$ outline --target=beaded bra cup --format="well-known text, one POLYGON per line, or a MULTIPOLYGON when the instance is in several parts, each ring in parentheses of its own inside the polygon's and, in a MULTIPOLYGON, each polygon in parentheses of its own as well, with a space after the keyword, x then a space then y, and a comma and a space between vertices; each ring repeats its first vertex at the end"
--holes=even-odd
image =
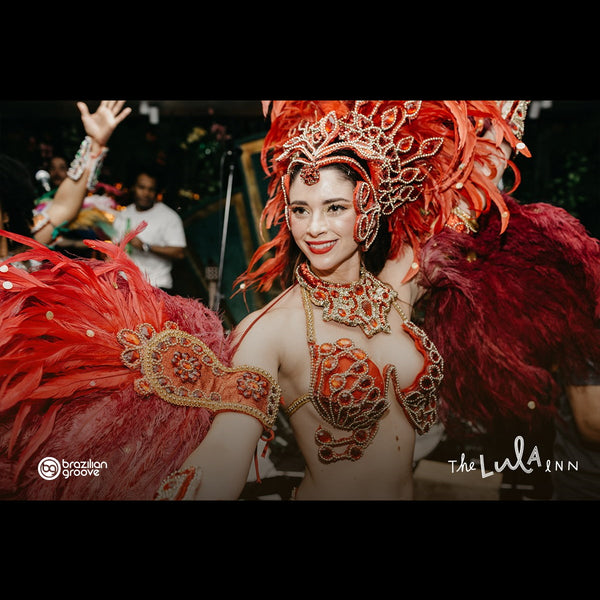
POLYGON ((348 436, 337 438, 327 429, 319 426, 315 434, 319 459, 326 464, 340 460, 358 460, 377 434, 380 420, 390 406, 388 392, 391 384, 397 399, 412 426, 422 435, 437 421, 437 390, 443 377, 443 360, 436 348, 423 331, 406 317, 398 303, 396 292, 362 269, 360 281, 347 284, 332 284, 318 279, 304 263, 298 268, 296 275, 301 288, 307 323, 307 334, 311 363, 311 376, 309 393, 297 399, 286 409, 289 416, 307 402, 311 402, 322 419, 336 429, 349 432, 348 436), (333 343, 317 344, 315 337, 312 304, 324 307, 323 319, 336 321, 351 326, 360 326, 369 338, 379 332, 390 332, 387 316, 392 305, 403 319, 403 328, 414 341, 417 348, 425 358, 423 369, 410 386, 403 388, 399 384, 396 367, 392 364, 385 365, 382 371, 350 338, 341 338, 333 343))

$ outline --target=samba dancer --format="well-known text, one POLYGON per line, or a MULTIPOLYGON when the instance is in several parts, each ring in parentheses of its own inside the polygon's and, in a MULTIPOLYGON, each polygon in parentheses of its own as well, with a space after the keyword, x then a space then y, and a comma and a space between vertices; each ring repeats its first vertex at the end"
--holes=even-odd
POLYGON ((600 348, 593 326, 600 286, 598 246, 566 212, 543 205, 522 208, 495 186, 513 150, 528 153, 520 139, 526 103, 517 101, 409 101, 319 102, 273 102, 270 128, 263 150, 263 164, 270 178, 269 199, 262 217, 277 233, 258 249, 247 271, 237 280, 241 287, 268 290, 279 283, 284 291, 263 309, 245 318, 227 339, 214 314, 195 301, 169 297, 149 288, 121 248, 96 241, 88 244, 110 255, 109 263, 70 262, 36 246, 29 254, 55 265, 28 277, 11 268, 3 275, 10 284, 2 299, 0 351, 4 394, 0 410, 18 411, 8 438, 12 493, 21 498, 150 498, 158 488, 158 499, 235 499, 241 494, 260 436, 272 437, 278 410, 286 410, 308 467, 296 499, 411 499, 414 437, 426 431, 440 416, 446 425, 457 418, 488 424, 507 414, 529 421, 552 411, 557 372, 573 372, 600 348), (100 481, 36 482, 31 473, 37 459, 67 450, 108 462, 100 481), (427 295, 423 328, 412 321, 415 303, 427 295), (63 357, 70 347, 68 366, 57 360, 57 348, 63 357), (23 364, 21 349, 28 348, 28 361, 23 364), (71 297, 63 311, 59 300, 71 297), (529 273, 532 263, 544 269, 529 273), (30 328, 16 332, 18 322, 30 328))

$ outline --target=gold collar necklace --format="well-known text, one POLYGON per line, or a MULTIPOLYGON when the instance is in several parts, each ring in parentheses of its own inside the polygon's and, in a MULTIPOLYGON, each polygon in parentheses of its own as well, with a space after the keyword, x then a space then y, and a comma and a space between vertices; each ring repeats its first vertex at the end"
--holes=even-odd
POLYGON ((299 284, 307 293, 311 302, 316 306, 324 308, 322 317, 324 321, 334 321, 351 327, 359 326, 368 338, 379 332, 391 332, 388 321, 388 314, 392 305, 397 297, 397 293, 388 286, 376 278, 361 265, 359 281, 345 283, 335 283, 322 280, 313 273, 307 263, 301 263, 296 270, 296 277, 299 284))

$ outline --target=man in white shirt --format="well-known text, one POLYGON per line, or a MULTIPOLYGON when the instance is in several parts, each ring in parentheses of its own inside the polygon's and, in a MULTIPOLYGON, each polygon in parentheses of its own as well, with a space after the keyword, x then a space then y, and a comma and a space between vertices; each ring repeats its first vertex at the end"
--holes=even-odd
POLYGON ((114 224, 115 233, 114 241, 119 242, 125 234, 134 229, 142 222, 147 222, 147 227, 137 236, 130 241, 130 257, 145 275, 150 283, 167 291, 173 288, 172 268, 174 260, 182 259, 187 244, 182 220, 176 212, 162 202, 157 202, 157 179, 154 175, 140 171, 131 190, 134 201, 118 214, 114 224))

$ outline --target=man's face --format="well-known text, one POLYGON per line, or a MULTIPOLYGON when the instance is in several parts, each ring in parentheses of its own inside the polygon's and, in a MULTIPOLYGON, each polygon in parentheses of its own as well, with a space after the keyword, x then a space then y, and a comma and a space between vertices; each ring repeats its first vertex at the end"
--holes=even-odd
POLYGON ((157 194, 156 181, 154 178, 144 174, 140 174, 137 179, 133 187, 134 202, 138 210, 149 210, 155 204, 157 194))
POLYGON ((49 171, 51 182, 54 187, 58 187, 67 176, 68 168, 66 162, 63 158, 59 157, 53 157, 50 163, 49 171))

